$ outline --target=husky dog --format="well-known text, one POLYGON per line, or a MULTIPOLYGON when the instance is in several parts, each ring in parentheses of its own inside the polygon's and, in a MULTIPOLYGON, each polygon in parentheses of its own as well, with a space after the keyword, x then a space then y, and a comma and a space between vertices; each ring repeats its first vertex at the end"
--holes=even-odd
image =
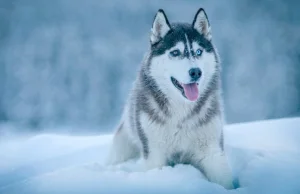
POLYGON ((150 38, 151 47, 143 62, 134 85, 117 131, 114 136, 113 143, 109 159, 109 164, 116 164, 141 155, 144 159, 148 168, 159 168, 166 165, 189 164, 200 170, 208 180, 220 184, 229 189, 233 188, 232 176, 223 145, 223 127, 222 104, 220 84, 220 61, 216 49, 213 44, 210 25, 204 9, 200 8, 196 14, 192 24, 184 23, 174 23, 170 24, 163 10, 158 11, 153 22, 150 38))

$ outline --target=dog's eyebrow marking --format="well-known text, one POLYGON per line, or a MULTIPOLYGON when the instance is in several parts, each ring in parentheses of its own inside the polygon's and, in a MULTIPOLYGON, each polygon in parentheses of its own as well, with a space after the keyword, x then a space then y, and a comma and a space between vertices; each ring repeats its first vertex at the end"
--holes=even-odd
POLYGON ((181 51, 179 52, 183 52, 185 47, 183 42, 178 42, 175 46, 171 48, 171 50, 178 49, 181 51))
POLYGON ((189 55, 190 57, 191 55, 191 49, 192 49, 188 38, 187 34, 185 34, 186 42, 189 55))
POLYGON ((193 42, 192 45, 194 50, 197 50, 199 48, 203 51, 204 50, 203 47, 200 46, 197 42, 193 42))

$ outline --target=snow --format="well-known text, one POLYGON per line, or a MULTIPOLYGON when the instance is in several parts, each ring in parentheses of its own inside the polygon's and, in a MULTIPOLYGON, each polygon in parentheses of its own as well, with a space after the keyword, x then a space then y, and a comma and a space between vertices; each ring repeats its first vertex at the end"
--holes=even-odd
POLYGON ((235 178, 239 180, 241 186, 234 190, 226 190, 221 186, 207 181, 198 170, 188 165, 178 165, 174 167, 165 167, 158 169, 146 170, 142 159, 129 161, 120 165, 112 166, 105 165, 105 161, 113 135, 85 136, 68 136, 48 134, 39 135, 32 137, 21 137, 0 141, 0 193, 6 194, 63 193, 180 193, 253 193, 257 194, 262 193, 274 194, 279 193, 289 194, 300 193, 300 118, 283 119, 228 125, 225 129, 225 146, 235 178))

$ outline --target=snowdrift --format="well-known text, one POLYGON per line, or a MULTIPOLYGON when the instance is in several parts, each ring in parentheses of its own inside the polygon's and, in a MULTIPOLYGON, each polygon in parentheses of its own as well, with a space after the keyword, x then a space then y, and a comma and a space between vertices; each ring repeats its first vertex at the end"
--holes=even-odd
POLYGON ((206 181, 200 172, 191 166, 187 165, 178 165, 174 167, 165 167, 161 169, 145 170, 143 160, 131 161, 115 166, 105 166, 105 160, 108 153, 112 135, 90 136, 66 136, 47 134, 30 137, 15 138, 11 140, 1 140, 0 145, 0 194, 31 194, 40 193, 44 194, 67 193, 159 193, 203 193, 207 194, 226 193, 261 193, 272 194, 276 193, 289 194, 300 193, 300 118, 291 118, 230 125, 225 127, 225 145, 235 177, 240 183, 240 188, 233 190, 226 190, 222 186, 206 181))

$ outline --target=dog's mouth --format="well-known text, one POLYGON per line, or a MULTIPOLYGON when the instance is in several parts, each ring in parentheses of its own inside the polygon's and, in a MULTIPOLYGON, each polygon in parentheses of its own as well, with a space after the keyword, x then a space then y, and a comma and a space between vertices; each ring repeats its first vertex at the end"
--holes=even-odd
POLYGON ((194 82, 186 84, 181 83, 173 77, 171 77, 171 80, 173 84, 181 93, 184 97, 191 101, 196 101, 198 98, 199 97, 198 86, 197 87, 198 83, 196 82, 194 82))

